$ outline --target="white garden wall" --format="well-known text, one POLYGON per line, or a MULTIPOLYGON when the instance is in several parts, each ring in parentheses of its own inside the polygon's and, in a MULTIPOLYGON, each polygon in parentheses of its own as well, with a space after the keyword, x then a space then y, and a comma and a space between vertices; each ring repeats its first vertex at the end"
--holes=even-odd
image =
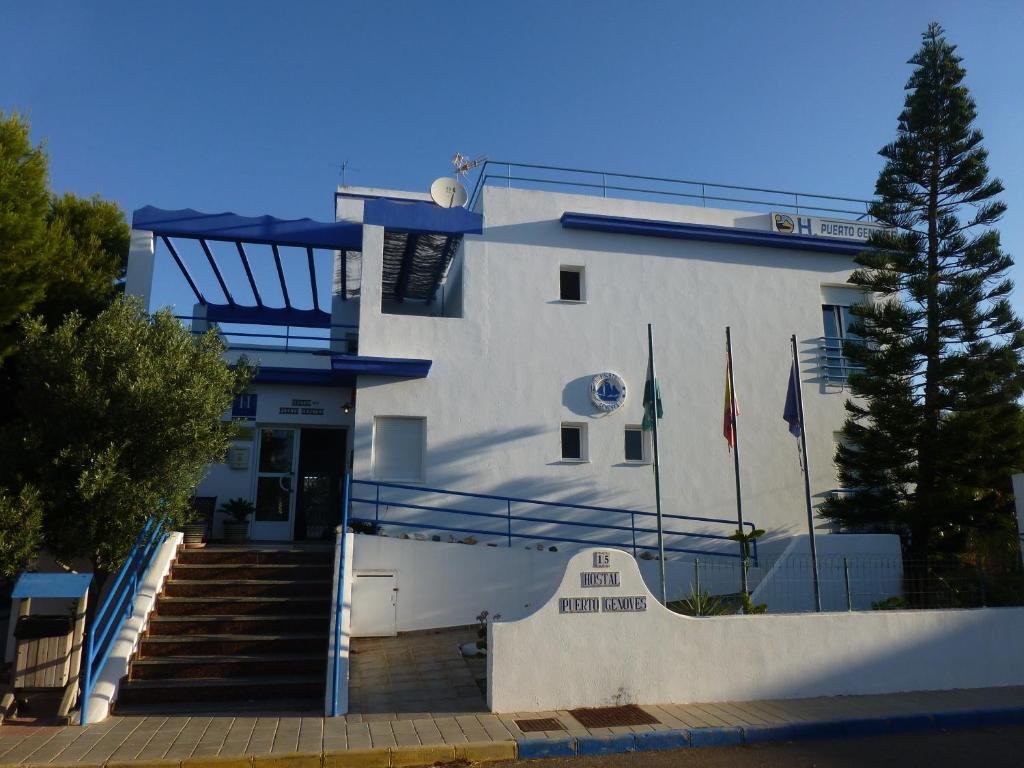
POLYGON ((1018 640, 1024 631, 1024 608, 935 611, 896 611, 691 618, 675 614, 661 606, 646 587, 633 557, 621 551, 589 549, 572 557, 558 589, 549 601, 523 620, 492 622, 489 632, 488 702, 493 712, 550 710, 625 703, 696 702, 806 697, 1024 685, 1024 650, 1018 640), (581 587, 581 573, 618 573, 618 587, 581 587), (597 598, 598 612, 559 612, 593 605, 589 602, 561 603, 562 598, 597 598), (594 568, 594 552, 607 553, 608 567, 594 568), (605 605, 604 598, 635 598, 605 605))

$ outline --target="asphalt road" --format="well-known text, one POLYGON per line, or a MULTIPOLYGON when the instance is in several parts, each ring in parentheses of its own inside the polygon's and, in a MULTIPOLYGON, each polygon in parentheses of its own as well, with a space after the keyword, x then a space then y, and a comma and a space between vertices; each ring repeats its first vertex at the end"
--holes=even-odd
POLYGON ((596 757, 561 758, 531 761, 490 763, 488 768, 522 768, 527 765, 537 768, 673 768, 691 766, 703 768, 853 768, 917 767, 995 768, 1024 766, 1024 725, 959 731, 944 731, 830 740, 805 741, 737 747, 709 748, 627 754, 596 757))

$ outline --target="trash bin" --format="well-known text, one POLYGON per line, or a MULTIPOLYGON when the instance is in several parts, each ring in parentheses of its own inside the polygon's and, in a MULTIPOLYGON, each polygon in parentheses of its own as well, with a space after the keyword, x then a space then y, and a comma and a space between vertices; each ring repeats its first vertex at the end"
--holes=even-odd
POLYGON ((68 683, 70 669, 70 658, 73 636, 73 618, 69 615, 28 615, 18 618, 14 634, 17 643, 14 687, 18 689, 33 688, 62 688, 68 683))

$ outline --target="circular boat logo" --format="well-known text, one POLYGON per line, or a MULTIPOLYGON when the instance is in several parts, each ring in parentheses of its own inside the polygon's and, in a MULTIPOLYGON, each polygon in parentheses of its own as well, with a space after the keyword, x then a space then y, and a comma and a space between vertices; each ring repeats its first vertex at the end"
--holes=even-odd
POLYGON ((774 218, 775 228, 777 232, 788 233, 794 232, 795 228, 795 224, 791 216, 785 214, 775 213, 774 218))
POLYGON ((611 372, 605 372, 597 375, 592 379, 590 389, 592 401, 597 408, 606 412, 611 412, 622 406, 626 398, 626 385, 620 376, 611 372))

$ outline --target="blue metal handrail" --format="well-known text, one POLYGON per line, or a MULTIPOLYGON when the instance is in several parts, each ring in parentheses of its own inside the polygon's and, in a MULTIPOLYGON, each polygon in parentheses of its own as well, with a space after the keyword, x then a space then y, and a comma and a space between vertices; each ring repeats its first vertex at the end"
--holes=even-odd
POLYGON ((342 510, 342 516, 339 541, 338 568, 336 576, 336 598, 333 608, 334 636, 333 663, 331 669, 331 701, 329 715, 335 717, 339 715, 340 705, 339 694, 341 681, 340 660, 340 650, 342 635, 342 625, 344 604, 346 539, 348 526, 351 495, 351 476, 346 472, 343 486, 344 490, 342 510))
MULTIPOLYGON (((636 516, 652 518, 658 517, 653 512, 506 496, 425 487, 399 483, 352 479, 351 484, 376 488, 375 498, 349 496, 346 508, 349 521, 380 524, 380 506, 506 521, 505 532, 454 525, 387 520, 388 525, 504 538, 510 548, 514 539, 560 542, 590 545, 620 546, 633 549, 634 557, 639 550, 656 551, 659 547, 637 543, 637 533, 657 533, 656 528, 637 527, 636 516), (391 488, 418 492, 496 501, 505 504, 505 513, 456 509, 445 506, 385 500, 380 499, 381 488, 391 488), (592 522, 512 514, 512 503, 626 515, 630 515, 630 525, 592 522), (588 528, 594 531, 627 532, 631 534, 630 541, 596 541, 569 536, 560 536, 514 531, 512 525, 517 522, 539 523, 574 528, 588 528), (351 516, 347 509, 352 502, 374 505, 374 518, 351 516)), ((666 536, 717 541, 735 541, 728 535, 666 529, 662 530, 666 536)), ((663 519, 720 524, 739 529, 737 520, 670 514, 662 514, 663 519)), ((683 554, 712 555, 742 559, 742 554, 669 546, 665 546, 663 551, 683 554)), ((757 562, 757 539, 752 542, 753 561, 757 562)), ((743 525, 753 531, 757 526, 746 520, 743 525)))
POLYGON ((81 708, 80 725, 87 724, 88 703, 97 677, 109 657, 116 639, 125 621, 132 615, 135 598, 157 551, 166 538, 165 521, 154 516, 149 519, 138 536, 133 547, 102 604, 93 617, 83 642, 81 708))
POLYGON ((644 200, 654 196, 699 200, 705 207, 708 202, 744 204, 765 208, 791 207, 796 211, 843 214, 862 219, 866 217, 870 201, 856 198, 717 183, 656 176, 505 161, 488 160, 481 166, 468 207, 474 211, 484 186, 492 182, 511 188, 512 183, 569 187, 608 197, 610 192, 626 198, 642 196, 644 200), (669 186, 661 189, 638 186, 634 182, 653 182, 669 186), (834 207, 834 203, 848 203, 857 205, 854 209, 834 207), (755 193, 759 197, 734 196, 738 193, 755 193), (763 195, 774 196, 778 199, 765 199, 763 195))

